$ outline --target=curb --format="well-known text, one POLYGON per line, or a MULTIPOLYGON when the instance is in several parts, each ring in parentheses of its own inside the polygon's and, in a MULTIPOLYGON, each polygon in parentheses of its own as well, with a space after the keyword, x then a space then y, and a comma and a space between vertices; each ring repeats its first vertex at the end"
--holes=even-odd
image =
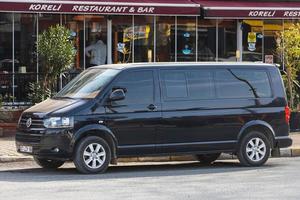
MULTIPOLYGON (((196 161, 195 157, 191 155, 187 155, 189 156, 170 156, 150 157, 140 157, 124 158, 120 158, 119 157, 118 162, 122 163, 129 162, 160 162, 181 161, 196 161)), ((33 161, 33 158, 30 156, 0 156, 0 163, 17 162, 33 161)), ((297 147, 293 148, 286 148, 280 149, 280 156, 272 156, 273 158, 278 157, 296 157, 300 156, 300 147, 297 147)), ((238 158, 234 155, 230 154, 221 154, 221 156, 217 159, 220 160, 227 160, 236 159, 238 158)))
POLYGON ((33 161, 33 158, 30 156, 0 156, 0 163, 15 162, 22 162, 29 161, 33 161))
POLYGON ((284 148, 280 150, 280 157, 296 157, 300 156, 300 147, 294 147, 292 148, 284 148))

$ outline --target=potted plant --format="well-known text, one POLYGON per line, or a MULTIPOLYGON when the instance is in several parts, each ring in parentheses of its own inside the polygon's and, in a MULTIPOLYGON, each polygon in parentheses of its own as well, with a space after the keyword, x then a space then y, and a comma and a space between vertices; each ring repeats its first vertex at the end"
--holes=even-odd
POLYGON ((55 92, 56 88, 57 78, 65 71, 69 70, 73 66, 76 53, 74 46, 74 42, 71 35, 71 31, 63 26, 57 25, 51 27, 47 30, 40 34, 37 42, 38 48, 38 53, 40 60, 44 77, 42 81, 30 83, 29 88, 29 92, 28 96, 31 102, 34 104, 38 103, 52 96, 55 92))

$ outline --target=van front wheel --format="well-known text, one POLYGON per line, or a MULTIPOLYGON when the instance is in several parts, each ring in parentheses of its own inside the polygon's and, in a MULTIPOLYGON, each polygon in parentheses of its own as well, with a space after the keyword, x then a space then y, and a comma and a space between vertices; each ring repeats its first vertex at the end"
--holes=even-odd
POLYGON ((216 160, 217 160, 221 153, 217 153, 213 154, 202 154, 196 155, 196 159, 199 161, 201 162, 199 163, 206 164, 210 164, 216 160))
POLYGON ((245 137, 244 136, 240 142, 239 148, 237 154, 237 156, 240 162, 243 166, 260 166, 264 164, 268 159, 270 155, 270 151, 271 147, 270 142, 266 135, 258 131, 251 131, 245 137))
POLYGON ((111 151, 109 146, 107 142, 103 139, 99 137, 95 136, 90 136, 81 140, 76 146, 74 158, 74 163, 78 171, 82 173, 88 174, 97 173, 101 173, 105 172, 109 165, 111 157, 111 151))

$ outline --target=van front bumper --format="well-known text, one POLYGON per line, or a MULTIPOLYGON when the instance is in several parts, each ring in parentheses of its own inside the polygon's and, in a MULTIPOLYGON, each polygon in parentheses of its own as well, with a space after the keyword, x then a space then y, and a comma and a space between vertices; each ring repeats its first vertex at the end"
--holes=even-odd
POLYGON ((72 155, 72 151, 70 147, 71 142, 72 138, 72 133, 70 130, 62 129, 54 129, 48 130, 46 129, 42 131, 26 131, 18 130, 16 134, 16 148, 19 153, 27 154, 35 156, 42 158, 62 160, 67 160, 71 159, 72 155), (21 151, 21 146, 29 147, 33 151, 27 152, 21 151))
POLYGON ((292 139, 288 136, 283 136, 281 137, 276 137, 275 140, 275 147, 282 148, 290 147, 292 144, 292 139))

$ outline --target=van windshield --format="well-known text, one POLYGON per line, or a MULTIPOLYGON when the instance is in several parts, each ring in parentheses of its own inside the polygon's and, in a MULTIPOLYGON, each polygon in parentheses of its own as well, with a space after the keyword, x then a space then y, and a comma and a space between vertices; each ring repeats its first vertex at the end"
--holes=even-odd
POLYGON ((61 91, 56 94, 53 98, 76 98, 74 99, 81 98, 95 98, 107 83, 118 73, 119 73, 119 70, 111 69, 106 69, 90 68, 92 69, 85 70, 64 87, 61 91))

